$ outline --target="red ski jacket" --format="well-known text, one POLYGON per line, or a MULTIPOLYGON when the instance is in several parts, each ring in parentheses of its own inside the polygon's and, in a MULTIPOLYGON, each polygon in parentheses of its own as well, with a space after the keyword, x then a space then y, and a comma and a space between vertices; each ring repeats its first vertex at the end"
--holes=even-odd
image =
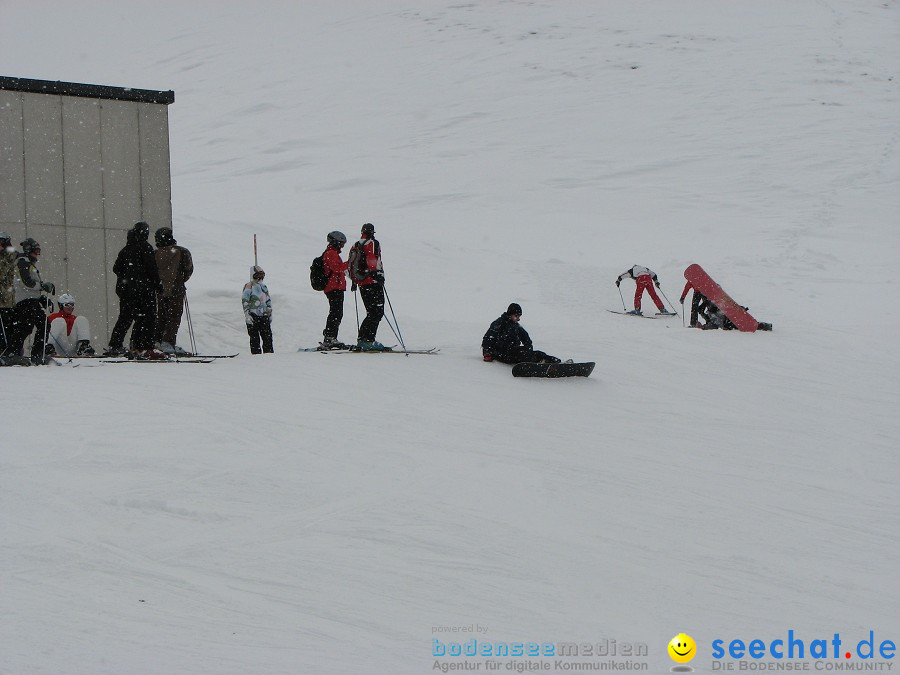
POLYGON ((325 271, 329 276, 328 282, 323 292, 328 293, 332 291, 346 291, 346 272, 349 264, 340 258, 340 252, 331 246, 328 246, 323 254, 323 263, 325 271))

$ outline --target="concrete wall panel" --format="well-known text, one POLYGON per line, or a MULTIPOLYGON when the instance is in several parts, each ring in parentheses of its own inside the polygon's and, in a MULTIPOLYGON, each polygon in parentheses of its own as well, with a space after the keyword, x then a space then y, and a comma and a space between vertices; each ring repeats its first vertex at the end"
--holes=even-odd
POLYGON ((170 165, 168 126, 168 108, 164 105, 143 104, 139 107, 140 143, 143 219, 150 224, 153 231, 159 228, 172 226, 170 165))
POLYGON ((105 100, 100 102, 101 112, 101 124, 104 206, 105 228, 128 229, 142 219, 141 191, 140 149, 137 104, 133 102, 105 100))
POLYGON ((39 94, 25 93, 23 100, 25 166, 25 182, 26 216, 29 224, 65 225, 65 217, 61 107, 60 97, 39 94))
POLYGON ((103 173, 101 155, 100 101, 95 99, 64 97, 62 101, 62 114, 64 161, 66 222, 68 227, 103 227, 103 173))
POLYGON ((75 296, 77 301, 76 313, 88 317, 95 348, 105 346, 110 328, 109 319, 107 276, 113 276, 111 266, 104 265, 106 244, 104 232, 101 228, 77 228, 67 227, 67 250, 68 282, 66 288, 57 290, 68 292, 75 296))
POLYGON ((0 90, 0 230, 10 232, 12 224, 18 223, 23 225, 26 221, 25 192, 24 138, 22 112, 22 93, 0 90))

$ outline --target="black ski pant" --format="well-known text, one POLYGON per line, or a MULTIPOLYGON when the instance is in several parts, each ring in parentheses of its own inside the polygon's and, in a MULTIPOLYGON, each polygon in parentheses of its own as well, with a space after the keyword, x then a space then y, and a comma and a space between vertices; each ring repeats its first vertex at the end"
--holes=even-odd
POLYGON ((174 290, 170 296, 160 295, 158 299, 158 315, 155 328, 155 342, 167 342, 174 347, 176 343, 177 335, 182 317, 185 301, 186 292, 184 288, 174 290))
POLYGON ((249 335, 251 351, 252 354, 269 353, 274 352, 270 317, 251 315, 252 325, 247 325, 247 330, 249 335), (262 341, 262 348, 259 346, 262 341))
POLYGON ((342 322, 345 290, 334 290, 325 294, 329 304, 329 311, 325 328, 323 332, 323 338, 328 338, 337 339, 341 322, 342 322))
POLYGON ((43 356, 48 333, 47 314, 40 298, 33 298, 18 302, 13 311, 11 325, 6 325, 7 339, 4 355, 21 355, 26 339, 36 330, 31 351, 32 357, 39 357, 43 356))
POLYGON ((358 340, 362 341, 371 342, 375 341, 379 324, 384 314, 384 307, 385 301, 384 286, 380 283, 374 283, 359 286, 360 294, 367 312, 366 317, 361 324, 358 335, 358 340))
POLYGON ((125 336, 129 328, 134 324, 131 336, 131 347, 136 350, 144 350, 153 348, 154 343, 156 320, 156 299, 154 294, 148 294, 144 297, 136 298, 120 298, 120 306, 118 318, 111 334, 109 346, 113 348, 123 348, 125 336))
POLYGON ((546 362, 551 363, 559 363, 561 359, 549 355, 542 351, 535 350, 531 347, 525 346, 520 346, 511 349, 501 354, 493 357, 502 363, 513 364, 525 362, 536 363, 546 362))

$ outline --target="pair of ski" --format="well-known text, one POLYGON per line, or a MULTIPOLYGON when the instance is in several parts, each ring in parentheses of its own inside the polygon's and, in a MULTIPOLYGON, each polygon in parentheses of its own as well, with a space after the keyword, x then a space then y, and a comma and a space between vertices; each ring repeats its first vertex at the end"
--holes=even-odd
POLYGON ((316 352, 326 354, 345 354, 349 353, 370 354, 436 354, 441 350, 434 348, 413 350, 403 349, 396 349, 396 347, 386 347, 380 350, 363 350, 353 345, 348 345, 343 344, 333 347, 325 347, 321 345, 313 348, 302 348, 297 351, 302 352, 316 352))
POLYGON ((653 319, 666 318, 678 315, 674 312, 661 312, 651 315, 637 314, 632 311, 606 310, 612 313, 623 315, 632 316, 640 318, 653 319))
POLYGON ((109 356, 101 354, 97 355, 86 355, 66 357, 62 356, 51 357, 57 365, 68 365, 72 368, 82 364, 75 362, 84 359, 95 359, 104 364, 137 363, 179 363, 183 364, 194 363, 212 363, 216 359, 235 357, 239 354, 219 355, 203 355, 197 354, 171 355, 166 359, 160 359, 154 360, 129 358, 122 356, 109 356))

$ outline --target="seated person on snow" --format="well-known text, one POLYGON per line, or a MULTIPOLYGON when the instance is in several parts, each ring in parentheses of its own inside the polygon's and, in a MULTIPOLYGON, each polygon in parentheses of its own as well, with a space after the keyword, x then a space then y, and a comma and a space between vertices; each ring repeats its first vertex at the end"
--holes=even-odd
POLYGON ((67 293, 58 296, 59 311, 49 316, 49 337, 46 349, 47 355, 72 356, 89 356, 94 354, 95 350, 90 344, 90 329, 88 319, 82 316, 76 316, 74 312, 75 304, 75 298, 67 293))
POLYGON ((522 313, 521 305, 513 303, 508 306, 508 310, 492 323, 483 338, 482 345, 484 361, 491 361, 495 360, 509 364, 514 364, 523 362, 542 363, 559 363, 561 359, 533 349, 532 342, 527 332, 519 323, 522 313))

